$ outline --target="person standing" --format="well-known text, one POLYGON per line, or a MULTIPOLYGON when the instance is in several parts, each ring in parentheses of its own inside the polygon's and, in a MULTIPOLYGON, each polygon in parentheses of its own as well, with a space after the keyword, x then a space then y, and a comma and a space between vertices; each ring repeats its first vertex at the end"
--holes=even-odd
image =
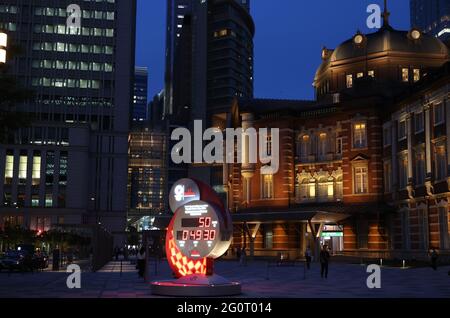
POLYGON ((308 271, 310 268, 311 261, 312 259, 311 254, 311 250, 309 246, 308 246, 305 252, 305 258, 308 271))
POLYGON ((140 278, 142 278, 144 277, 145 269, 146 256, 145 249, 146 248, 142 247, 139 252, 137 256, 138 274, 140 278))
POLYGON ((436 250, 436 249, 433 248, 431 251, 430 256, 431 262, 431 266, 436 272, 437 268, 438 254, 436 250))
POLYGON ((324 245, 320 253, 321 272, 321 276, 323 279, 324 275, 326 279, 328 277, 329 263, 330 258, 330 254, 328 251, 328 246, 326 245, 324 245))

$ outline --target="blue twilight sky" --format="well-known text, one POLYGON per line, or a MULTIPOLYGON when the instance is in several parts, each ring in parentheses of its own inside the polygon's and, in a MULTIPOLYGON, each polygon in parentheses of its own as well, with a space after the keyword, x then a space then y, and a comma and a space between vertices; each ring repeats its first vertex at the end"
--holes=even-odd
MULTIPOLYGON (((321 61, 320 55, 322 46, 334 48, 345 40, 353 36, 358 29, 365 33, 374 32, 367 28, 366 21, 369 14, 365 12, 368 5, 374 3, 382 5, 383 0, 252 0, 251 12, 256 25, 255 46, 254 54, 255 58, 255 97, 264 98, 299 99, 311 99, 315 96, 312 86, 314 74, 321 61)), ((164 75, 165 28, 166 6, 166 0, 138 0, 136 64, 140 66, 147 66, 149 70, 149 96, 153 96, 163 88, 164 75)), ((393 27, 399 29, 409 29, 410 21, 409 0, 389 0, 390 20, 393 27)))

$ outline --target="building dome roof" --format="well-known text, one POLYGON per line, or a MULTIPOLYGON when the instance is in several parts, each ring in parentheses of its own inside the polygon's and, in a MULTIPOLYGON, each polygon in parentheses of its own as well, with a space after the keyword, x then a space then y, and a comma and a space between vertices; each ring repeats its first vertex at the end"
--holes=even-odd
POLYGON ((342 43, 334 50, 324 49, 322 53, 323 61, 317 70, 315 77, 316 80, 329 69, 332 64, 349 59, 358 58, 364 58, 379 53, 396 52, 402 54, 407 54, 414 55, 418 54, 427 57, 442 58, 446 59, 449 55, 449 49, 442 41, 437 38, 422 32, 416 29, 409 31, 401 31, 393 29, 388 23, 376 32, 365 35, 359 32, 352 38, 342 43))
POLYGON ((359 46, 355 41, 355 37, 344 42, 334 50, 330 58, 332 62, 352 58, 364 56, 371 54, 391 51, 407 53, 448 55, 448 49, 445 44, 435 37, 421 32, 414 34, 415 38, 411 35, 414 31, 418 32, 418 30, 406 31, 398 31, 389 26, 384 26, 379 31, 366 35, 359 34, 362 36, 363 42, 359 46))

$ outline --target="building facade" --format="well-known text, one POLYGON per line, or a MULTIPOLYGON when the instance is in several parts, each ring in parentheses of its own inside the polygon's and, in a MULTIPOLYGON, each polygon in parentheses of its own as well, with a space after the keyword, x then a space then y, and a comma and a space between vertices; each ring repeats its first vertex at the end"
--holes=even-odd
POLYGON ((16 1, 1 0, 0 5, 0 19, 9 36, 9 44, 21 47, 23 54, 7 61, 8 73, 12 75, 25 87, 34 91, 34 97, 32 101, 16 106, 16 111, 28 114, 33 118, 31 126, 19 129, 9 142, 0 146, 0 173, 4 178, 0 185, 0 192, 3 203, 0 209, 0 227, 9 224, 19 224, 34 230, 47 231, 54 225, 63 224, 67 225, 100 224, 116 236, 116 244, 120 244, 124 239, 126 220, 129 113, 132 102, 136 13, 136 2, 127 0, 84 1, 79 4, 81 18, 80 25, 76 26, 67 24, 68 17, 73 13, 67 8, 74 1, 16 1))
MULTIPOLYGON (((450 255, 449 236, 449 138, 450 130, 449 87, 449 49, 441 40, 417 30, 399 31, 389 26, 389 12, 384 12, 384 27, 372 34, 357 33, 335 49, 322 49, 322 62, 315 76, 316 101, 244 100, 239 101, 240 125, 244 128, 280 128, 279 171, 273 174, 262 174, 262 164, 227 164, 228 207, 232 210, 234 223, 234 247, 246 247, 254 256, 279 256, 293 258, 302 257, 308 246, 317 254, 321 245, 328 245, 335 254, 368 258, 427 259, 429 250, 436 247, 444 255, 450 255)), ((248 158, 249 142, 244 142, 244 158, 248 158)), ((266 142, 268 146, 273 142, 270 134, 266 142)))
POLYGON ((166 211, 166 199, 168 194, 167 187, 167 136, 165 131, 153 128, 147 120, 143 122, 134 123, 130 132, 129 149, 128 184, 128 224, 136 227, 138 231, 149 230, 152 226, 154 217, 166 211))
POLYGON ((410 3, 412 27, 417 27, 426 32, 438 37, 444 41, 448 41, 450 38, 450 3, 445 0, 411 0, 410 3))
POLYGON ((132 121, 146 121, 148 118, 148 85, 148 69, 145 67, 136 67, 134 75, 134 92, 132 110, 131 109, 132 117, 132 121))

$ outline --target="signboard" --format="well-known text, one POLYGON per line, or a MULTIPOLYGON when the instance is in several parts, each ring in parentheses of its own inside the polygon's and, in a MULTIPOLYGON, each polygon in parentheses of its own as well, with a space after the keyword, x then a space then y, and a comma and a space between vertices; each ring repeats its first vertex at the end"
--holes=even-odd
POLYGON ((321 236, 324 237, 344 237, 343 232, 322 232, 321 236))
POLYGON ((176 245, 183 255, 193 259, 205 258, 217 258, 224 254, 231 244, 231 235, 224 226, 224 221, 222 216, 216 207, 204 201, 192 201, 179 208, 176 212, 174 218, 173 232, 176 245))
POLYGON ((169 194, 169 205, 172 212, 174 212, 183 205, 192 201, 200 200, 200 191, 198 186, 193 180, 189 179, 181 179, 174 184, 169 194))

